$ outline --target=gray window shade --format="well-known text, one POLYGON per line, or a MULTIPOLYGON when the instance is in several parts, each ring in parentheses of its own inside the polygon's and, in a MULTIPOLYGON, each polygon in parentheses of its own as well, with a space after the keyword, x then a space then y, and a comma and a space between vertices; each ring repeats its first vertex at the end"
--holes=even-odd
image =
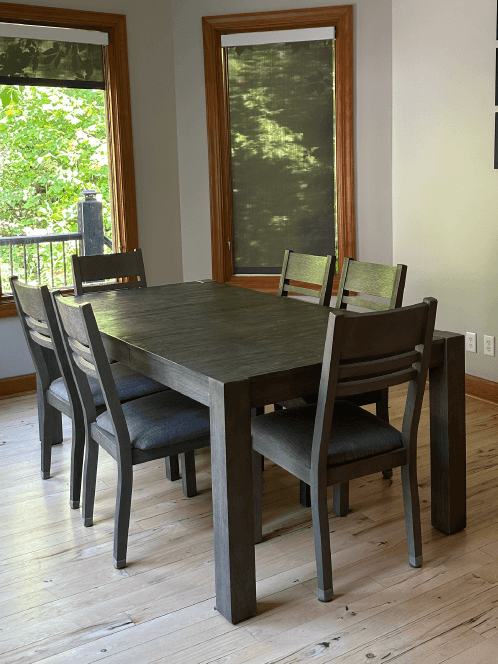
POLYGON ((232 203, 235 274, 268 274, 280 272, 285 249, 320 255, 335 254, 334 135, 334 40, 325 40, 227 47, 226 51, 228 65, 231 150, 232 203))
POLYGON ((102 46, 98 44, 92 44, 35 39, 20 37, 0 37, 0 84, 52 86, 91 89, 104 89, 103 62, 102 46))

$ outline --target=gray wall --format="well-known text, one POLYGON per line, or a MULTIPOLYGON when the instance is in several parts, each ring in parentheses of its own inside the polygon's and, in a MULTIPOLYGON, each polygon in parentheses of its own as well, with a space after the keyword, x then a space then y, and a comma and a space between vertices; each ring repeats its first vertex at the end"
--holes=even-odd
POLYGON ((498 171, 493 169, 495 62, 497 5, 493 0, 419 0, 415 1, 393 0, 393 216, 394 260, 409 265, 405 301, 410 304, 429 294, 439 299, 437 324, 439 328, 462 332, 470 331, 478 334, 478 354, 466 353, 467 373, 498 382, 498 357, 483 356, 483 334, 498 336, 498 232, 497 215, 498 171))
MULTIPOLYGON (((208 165, 201 16, 208 15, 339 5, 345 2, 306 0, 203 0, 171 0, 173 22, 176 83, 177 126, 184 277, 186 281, 211 277, 211 266, 208 165)), ((355 61, 356 74, 355 89, 356 182, 357 242, 358 254, 361 259, 389 263, 392 259, 391 170, 391 99, 391 0, 358 0, 354 3, 355 61)))
MULTIPOLYGON (((125 14, 127 19, 128 47, 131 93, 138 218, 139 243, 143 250, 148 280, 151 285, 183 280, 180 214, 178 188, 178 174, 171 11, 168 0, 54 0, 45 3, 40 0, 22 0, 27 4, 125 14)), ((33 372, 17 319, 0 319, 0 378, 33 372)))

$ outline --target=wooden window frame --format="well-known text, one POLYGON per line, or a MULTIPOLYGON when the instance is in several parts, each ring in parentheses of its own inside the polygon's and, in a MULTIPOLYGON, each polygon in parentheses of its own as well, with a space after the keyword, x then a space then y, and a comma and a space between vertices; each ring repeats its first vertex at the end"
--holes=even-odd
MULTIPOLYGON (((99 30, 108 33, 109 43, 104 49, 104 71, 110 184, 114 242, 119 251, 132 251, 138 247, 138 234, 135 180, 127 42, 126 19, 125 15, 7 3, 0 1, 0 21, 5 22, 83 29, 99 30)), ((9 296, 0 296, 0 318, 18 315, 13 298, 9 296)))
MULTIPOLYGON (((237 276, 233 274, 230 154, 230 140, 228 98, 228 81, 221 41, 222 34, 335 26, 336 30, 336 149, 338 264, 340 269, 345 257, 356 258, 354 207, 353 77, 353 5, 202 17, 203 31, 210 193, 211 238, 212 248, 212 274, 214 280, 221 282, 276 294, 280 276, 237 276)), ((337 293, 338 279, 338 275, 334 279, 334 294, 337 293)))

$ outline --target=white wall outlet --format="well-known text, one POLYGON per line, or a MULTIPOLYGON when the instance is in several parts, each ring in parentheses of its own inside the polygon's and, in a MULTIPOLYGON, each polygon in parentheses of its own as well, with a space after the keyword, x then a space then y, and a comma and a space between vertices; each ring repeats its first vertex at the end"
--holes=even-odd
POLYGON ((483 345, 485 355, 495 356, 495 337, 493 336, 488 335, 484 335, 484 347, 483 345))
POLYGON ((465 343, 466 351, 476 353, 477 351, 477 337, 476 333, 472 332, 466 332, 466 341, 465 343))

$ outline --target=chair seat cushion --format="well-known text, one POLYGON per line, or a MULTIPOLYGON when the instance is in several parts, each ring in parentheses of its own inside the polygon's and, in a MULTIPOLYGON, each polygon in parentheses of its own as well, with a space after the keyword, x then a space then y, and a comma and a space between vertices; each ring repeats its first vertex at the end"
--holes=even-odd
MULTIPOLYGON (((110 365, 116 385, 119 398, 122 403, 138 397, 144 396, 169 389, 163 385, 133 370, 121 363, 115 362, 110 365)), ((104 405, 104 400, 98 380, 89 376, 88 380, 96 408, 104 405)), ((63 378, 58 378, 50 386, 49 391, 64 401, 69 403, 67 391, 64 383, 63 378)))
POLYGON ((299 397, 279 402, 279 405, 287 409, 299 407, 317 403, 318 397, 317 393, 314 395, 310 395, 307 397, 299 397))
MULTIPOLYGON (((145 450, 184 442, 208 434, 210 425, 209 408, 173 390, 169 390, 128 402, 123 405, 123 409, 129 432, 132 446, 138 449, 145 450)), ((98 427, 108 433, 114 434, 111 417, 108 411, 105 411, 97 417, 96 423, 98 427)))
MULTIPOLYGON (((332 431, 328 451, 328 467, 335 466, 395 450, 403 446, 401 433, 396 429, 381 419, 360 407, 345 401, 335 401, 332 431)), ((316 411, 316 405, 312 405, 277 411, 252 419, 251 424, 254 450, 277 462, 286 457, 310 468, 312 443, 316 411)))

